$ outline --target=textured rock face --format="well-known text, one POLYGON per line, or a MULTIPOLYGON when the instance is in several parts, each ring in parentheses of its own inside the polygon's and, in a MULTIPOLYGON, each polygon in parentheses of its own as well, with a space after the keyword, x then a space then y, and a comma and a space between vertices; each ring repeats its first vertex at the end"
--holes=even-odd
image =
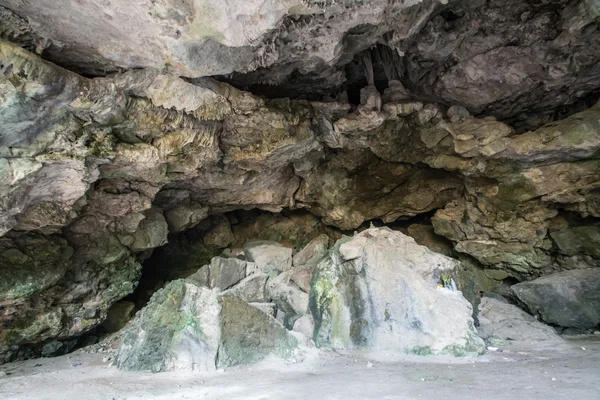
POLYGON ((552 328, 538 321, 532 316, 523 311, 516 306, 508 303, 505 299, 485 296, 481 300, 479 307, 479 325, 478 330, 479 336, 491 344, 496 344, 500 341, 507 342, 515 341, 519 342, 556 341, 562 340, 552 328))
MULTIPOLYGON (((0 352, 2 361, 18 357, 20 345, 79 335, 103 322, 111 305, 135 290, 142 262, 170 239, 177 241, 166 254, 183 267, 163 280, 190 275, 225 247, 242 248, 245 230, 257 230, 255 239, 275 240, 298 250, 316 236, 317 224, 292 218, 285 222, 264 217, 255 229, 230 223, 222 214, 251 208, 274 212, 303 208, 333 227, 351 230, 374 218, 386 223, 435 212, 433 230, 453 243, 453 253, 518 280, 529 280, 548 273, 599 266, 600 170, 600 106, 597 102, 600 85, 600 20, 597 1, 477 1, 362 1, 123 1, 118 4, 68 0, 31 2, 0 0, 0 352), (176 247, 193 244, 196 257, 181 258, 176 247), (196 230, 204 232, 200 242, 174 239, 196 230), (260 94, 239 90, 208 75, 260 94)), ((295 266, 284 284, 306 293, 312 274, 310 259, 281 265, 279 271, 295 266)), ((209 279, 207 269, 199 279, 209 279)))
POLYGON ((163 289, 157 292, 148 305, 136 317, 126 331, 115 362, 117 367, 124 370, 161 372, 181 370, 205 372, 234 365, 256 363, 271 354, 290 359, 298 342, 278 321, 235 295, 224 293, 220 295, 218 289, 211 290, 192 281, 178 280, 170 283, 163 289))
POLYGON ((400 233, 385 229, 371 228, 350 239, 339 241, 328 258, 318 265, 311 292, 311 310, 315 318, 315 341, 320 346, 339 348, 371 348, 411 352, 418 354, 435 354, 472 355, 483 351, 483 342, 477 337, 471 316, 472 312, 471 306, 461 293, 438 287, 439 275, 451 271, 459 264, 454 260, 433 252, 415 243, 413 239, 400 233))
POLYGON ((431 97, 440 102, 465 105, 473 111, 489 110, 503 116, 516 115, 529 108, 544 112, 582 97, 597 88, 599 51, 597 26, 598 4, 590 0, 570 2, 565 0, 541 1, 508 0, 491 3, 454 0, 441 2, 414 0, 401 2, 371 1, 233 0, 224 3, 212 0, 120 2, 118 6, 85 0, 40 1, 30 4, 14 0, 2 0, 3 35, 79 71, 96 74, 123 69, 150 67, 192 78, 236 72, 248 72, 237 79, 247 84, 276 84, 304 95, 340 90, 346 74, 356 68, 355 55, 378 44, 389 51, 372 51, 374 59, 392 63, 383 74, 383 67, 375 68, 374 78, 401 79, 410 94, 431 97), (88 25, 81 24, 82 19, 95 22, 88 25))
POLYGON ((118 368, 128 370, 149 370, 156 372, 179 370, 206 371, 214 370, 220 335, 219 314, 221 310, 217 297, 217 292, 178 279, 156 293, 147 307, 140 312, 126 331, 115 363, 118 368))
POLYGON ((560 326, 586 329, 597 327, 600 323, 600 268, 586 269, 567 271, 545 276, 529 282, 525 282, 514 285, 511 289, 514 295, 542 320, 547 323, 560 326))

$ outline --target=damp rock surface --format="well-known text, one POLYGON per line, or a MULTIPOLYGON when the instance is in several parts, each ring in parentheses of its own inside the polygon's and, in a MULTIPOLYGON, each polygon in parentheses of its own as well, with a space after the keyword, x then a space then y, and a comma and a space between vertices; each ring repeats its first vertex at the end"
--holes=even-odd
POLYGON ((537 320, 532 316, 499 296, 497 297, 483 296, 479 305, 479 312, 478 317, 479 321, 478 332, 479 336, 488 342, 501 341, 508 343, 512 341, 528 341, 532 342, 547 341, 560 341, 562 340, 553 328, 537 320))
POLYGON ((436 354, 447 354, 459 356, 480 354, 483 350, 483 341, 478 337, 473 323, 471 306, 460 292, 438 287, 440 275, 451 271, 458 266, 458 262, 419 245, 413 239, 398 232, 380 228, 370 228, 351 238, 344 239, 336 244, 328 257, 318 265, 311 292, 310 306, 315 319, 315 340, 318 346, 342 349, 353 348, 381 349, 425 355, 436 354))
POLYGON ((511 287, 512 292, 520 302, 524 303, 527 308, 544 322, 564 327, 587 329, 595 327, 600 324, 600 268, 595 268, 567 271, 545 276, 529 282, 520 283, 511 287))
MULTIPOLYGON (((190 276, 229 246, 238 257, 247 239, 277 241, 285 254, 270 266, 257 261, 265 274, 291 270, 289 282, 300 293, 306 293, 322 248, 315 243, 314 257, 298 252, 322 232, 335 241, 345 231, 363 230, 370 221, 413 226, 410 231, 419 241, 473 264, 475 273, 461 276, 466 280, 484 271, 497 271, 502 287, 566 271, 597 268, 599 262, 600 152, 600 19, 596 0, 420 1, 213 0, 96 2, 89 0, 0 1, 0 362, 23 358, 30 346, 50 351, 58 340, 67 344, 101 325, 112 306, 140 288, 145 294, 144 301, 167 281, 190 276), (151 264, 159 279, 148 284, 141 269, 151 264), (243 219, 240 212, 263 213, 254 224, 243 219), (310 217, 282 217, 283 213, 309 213, 310 217)), ((465 293, 476 305, 478 288, 466 281, 465 293)), ((297 310, 282 317, 291 326, 297 310)), ((211 279, 206 267, 198 281, 211 279)), ((218 286, 233 284, 241 274, 218 286)))

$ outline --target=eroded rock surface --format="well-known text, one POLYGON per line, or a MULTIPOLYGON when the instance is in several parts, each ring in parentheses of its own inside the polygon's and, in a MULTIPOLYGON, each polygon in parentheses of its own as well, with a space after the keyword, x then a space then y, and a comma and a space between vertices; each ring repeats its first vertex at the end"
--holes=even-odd
POLYGON ((479 321, 478 332, 481 338, 482 338, 492 345, 515 342, 561 341, 562 340, 553 328, 538 321, 532 316, 499 296, 495 297, 483 296, 479 308, 479 321))
MULTIPOLYGON (((177 241, 164 252, 178 267, 162 281, 191 275, 226 247, 242 248, 253 229, 257 240, 277 240, 289 250, 301 248, 321 232, 335 238, 319 221, 349 231, 374 218, 388 223, 430 213, 434 232, 453 243, 451 252, 511 279, 527 280, 562 271, 599 266, 600 152, 600 37, 598 4, 590 0, 471 2, 459 0, 369 1, 152 1, 109 3, 70 0, 29 2, 0 0, 0 325, 0 361, 18 358, 21 345, 81 335, 103 322, 111 306, 135 290, 142 264, 156 247, 177 241), (275 212, 296 208, 311 211, 314 220, 263 218, 254 227, 230 223, 231 211, 253 209, 275 212), (178 248, 194 246, 194 257, 178 255, 178 248), (185 239, 186 232, 203 232, 200 240, 185 239), (267 96, 261 97, 210 77, 242 87, 267 96)), ((268 270, 291 271, 285 284, 305 294, 320 250, 315 248, 315 257, 290 258, 268 270)), ((197 279, 209 281, 206 268, 197 279)), ((431 237, 430 227, 417 235, 431 237)))
POLYGON ((274 355, 285 358, 291 358, 298 343, 296 338, 271 316, 231 293, 219 293, 218 288, 212 290, 188 280, 175 280, 155 294, 148 305, 136 317, 126 331, 115 362, 116 366, 121 369, 135 371, 149 370, 153 372, 176 371, 181 370, 206 372, 239 364, 251 364, 259 361, 268 355, 274 355))
POLYGON ((547 323, 564 327, 569 327, 585 329, 593 328, 600 324, 600 268, 593 268, 567 271, 545 276, 529 282, 520 283, 511 287, 513 294, 533 313, 539 316, 541 320, 547 323))
POLYGON ((412 238, 387 229, 371 228, 353 237, 338 241, 330 255, 318 265, 311 292, 311 310, 315 319, 315 340, 318 346, 338 348, 371 348, 425 354, 474 355, 483 352, 483 342, 477 335, 473 323, 471 306, 460 292, 438 287, 440 275, 451 271, 458 265, 456 261, 416 244, 412 238))

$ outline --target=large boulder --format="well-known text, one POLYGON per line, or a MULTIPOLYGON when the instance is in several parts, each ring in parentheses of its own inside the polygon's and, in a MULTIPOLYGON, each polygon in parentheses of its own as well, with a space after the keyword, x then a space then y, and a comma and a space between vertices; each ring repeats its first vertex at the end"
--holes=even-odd
POLYGON ((299 315, 307 314, 308 310, 309 300, 309 295, 300 289, 292 283, 290 271, 281 274, 267 282, 266 289, 268 295, 277 305, 278 309, 286 313, 291 313, 299 315))
POLYGON ((126 330, 114 364, 121 370, 148 370, 156 372, 179 370, 208 371, 216 370, 215 361, 219 345, 220 332, 219 315, 221 308, 217 296, 217 292, 184 280, 177 280, 170 283, 164 288, 155 293, 148 305, 137 314, 133 322, 126 330))
POLYGON ((491 342, 494 340, 509 341, 537 341, 562 340, 553 328, 538 321, 534 317, 507 301, 499 295, 492 297, 484 294, 479 305, 479 323, 478 330, 480 337, 491 342))
POLYGON ((310 302, 311 311, 315 319, 315 331, 314 338, 318 346, 338 348, 370 348, 409 352, 417 354, 450 354, 459 356, 480 354, 483 350, 483 342, 477 335, 473 324, 471 304, 459 292, 439 287, 438 282, 442 273, 449 273, 458 265, 457 261, 431 251, 404 234, 384 228, 370 228, 351 238, 345 238, 337 242, 327 258, 318 265, 312 286, 310 302))
POLYGON ((234 258, 214 257, 211 261, 209 271, 209 286, 212 288, 219 288, 220 290, 224 290, 240 282, 246 275, 247 262, 234 258))
POLYGON ((247 243, 244 247, 244 252, 248 260, 254 262, 258 270, 267 273, 276 273, 289 270, 292 266, 292 254, 293 250, 273 241, 254 241, 247 243))
POLYGON ((512 292, 533 314, 538 316, 544 322, 558 326, 584 329, 593 328, 600 324, 600 268, 591 268, 589 269, 571 270, 541 277, 532 281, 519 283, 511 287, 512 292))
POLYGON ((309 266, 313 266, 317 265, 322 258, 324 258, 327 253, 328 248, 329 244, 329 238, 326 234, 321 234, 312 240, 301 250, 293 256, 293 266, 295 267, 308 265, 309 266))
POLYGON ((249 303, 253 302, 262 303, 266 301, 265 286, 269 275, 260 272, 256 272, 246 277, 230 289, 225 292, 237 296, 249 303))
POLYGON ((271 314, 273 309, 268 310, 264 303, 249 304, 238 296, 230 293, 219 293, 218 288, 212 289, 199 285, 194 280, 177 280, 171 282, 153 296, 149 303, 135 318, 126 330, 115 363, 119 369, 135 371, 147 371, 158 372, 179 370, 194 371, 213 371, 217 368, 259 362, 269 354, 288 359, 294 356, 298 341, 271 314))
POLYGON ((268 315, 257 307, 248 304, 238 297, 230 294, 223 294, 218 298, 222 308, 220 317, 221 335, 221 343, 219 349, 218 366, 225 367, 240 364, 251 364, 262 360, 267 356, 272 354, 287 359, 292 357, 298 344, 297 339, 291 334, 274 318, 268 315))

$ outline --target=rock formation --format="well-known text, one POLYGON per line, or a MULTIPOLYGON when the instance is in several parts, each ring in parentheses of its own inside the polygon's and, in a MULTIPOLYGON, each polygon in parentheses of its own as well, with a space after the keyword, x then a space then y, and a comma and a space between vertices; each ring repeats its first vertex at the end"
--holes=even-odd
POLYGON ((525 304, 528 309, 542 320, 547 323, 564 327, 581 328, 594 328, 600 324, 600 269, 596 268, 567 271, 545 276, 529 282, 524 282, 514 285, 511 289, 519 301, 525 304))
MULTIPOLYGON (((453 246, 445 253, 464 261, 460 270, 475 298, 481 285, 532 280, 550 274, 598 268, 600 261, 600 7, 598 0, 506 0, 491 2, 456 0, 343 0, 122 1, 119 5, 82 0, 36 1, 0 0, 0 362, 21 357, 23 348, 50 340, 71 340, 103 323, 111 306, 134 291, 145 265, 162 274, 154 283, 190 276, 224 250, 240 253, 252 229, 261 233, 254 240, 273 240, 297 251, 321 233, 360 229, 370 220, 390 224, 412 218, 425 227, 416 236, 437 234, 453 246), (312 214, 312 231, 294 232, 295 220, 258 222, 254 228, 230 222, 236 212, 254 209, 275 213, 303 210, 312 214), (185 253, 193 243, 194 256, 185 253)), ((297 265, 314 265, 317 261, 298 254, 277 271, 253 259, 247 246, 248 259, 267 275, 284 271, 280 280, 265 288, 268 296, 292 292, 297 295, 287 309, 301 315, 311 274, 297 265)), ((224 290, 246 278, 240 267, 236 274, 220 264, 195 275, 224 290)), ((530 299, 522 300, 534 314, 548 315, 530 299)), ((563 325, 550 316, 544 321, 563 325)))
POLYGON ((476 334, 471 317, 471 306, 460 292, 438 287, 441 274, 450 272, 460 263, 416 244, 412 238, 385 228, 371 228, 353 237, 340 239, 331 251, 325 254, 319 249, 324 240, 319 236, 297 254, 297 261, 306 258, 314 263, 290 266, 291 260, 281 256, 281 249, 292 250, 269 242, 250 242, 248 246, 254 259, 269 267, 269 276, 259 265, 234 258, 214 257, 209 267, 207 280, 201 282, 196 273, 185 280, 174 280, 159 290, 126 330, 116 361, 118 368, 129 370, 149 370, 156 372, 178 370, 207 371, 239 364, 252 364, 270 355, 293 359, 298 353, 297 345, 313 338, 318 347, 379 349, 420 354, 476 355, 483 351, 483 342, 476 334), (227 270, 237 273, 241 265, 247 278, 222 291, 226 285, 214 285, 215 266, 219 267, 216 277, 221 278, 227 270), (306 270, 315 275, 310 284, 311 306, 309 311, 309 294, 292 282, 295 270, 306 270), (306 336, 301 341, 284 327, 306 336), (275 320, 266 304, 277 310, 275 320))
POLYGON ((492 296, 488 295, 483 297, 479 306, 479 323, 478 332, 479 336, 492 346, 497 345, 505 345, 511 342, 529 342, 533 343, 541 341, 560 341, 561 339, 553 328, 538 321, 532 316, 523 311, 500 296, 492 296))
POLYGON ((475 355, 483 351, 483 343, 477 335, 471 318, 472 307, 460 292, 438 287, 441 274, 450 272, 458 266, 458 262, 442 255, 434 253, 423 246, 417 245, 413 239, 398 232, 376 228, 366 230, 351 239, 338 241, 330 255, 317 266, 311 290, 311 310, 315 318, 315 339, 318 345, 336 348, 369 348, 427 354, 475 355))

